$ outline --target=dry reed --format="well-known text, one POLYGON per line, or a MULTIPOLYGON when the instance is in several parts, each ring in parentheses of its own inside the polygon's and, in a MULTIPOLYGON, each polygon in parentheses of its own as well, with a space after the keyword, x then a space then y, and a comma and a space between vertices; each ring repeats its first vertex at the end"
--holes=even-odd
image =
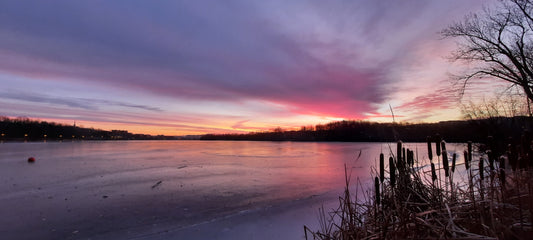
MULTIPOLYGON (((374 178, 374 197, 352 195, 349 189, 350 184, 347 179, 344 195, 339 198, 339 207, 328 214, 321 208, 320 212, 321 230, 314 231, 304 226, 306 239, 411 239, 528 239, 533 233, 532 221, 533 217, 533 154, 529 154, 533 146, 527 136, 523 138, 518 149, 513 142, 501 156, 497 156, 498 151, 489 140, 488 151, 477 153, 480 157, 476 168, 472 163, 474 151, 472 142, 468 142, 464 160, 466 180, 460 170, 456 172, 456 153, 452 157, 451 171, 447 170, 448 158, 445 144, 438 136, 433 139, 436 143, 437 156, 443 155, 443 162, 446 178, 439 178, 432 160, 431 146, 432 142, 428 136, 428 153, 431 169, 430 173, 423 167, 413 167, 420 164, 410 149, 403 150, 403 144, 398 141, 396 155, 389 158, 389 170, 388 177, 385 176, 384 156, 380 155, 380 176, 374 178), (482 158, 488 154, 489 165, 487 169, 482 158), (454 174, 459 176, 458 181, 453 181, 454 174), (513 163, 517 167, 505 168, 513 163), (440 187, 443 183, 447 189, 440 187)), ((358 188, 363 185, 359 183, 358 188)))

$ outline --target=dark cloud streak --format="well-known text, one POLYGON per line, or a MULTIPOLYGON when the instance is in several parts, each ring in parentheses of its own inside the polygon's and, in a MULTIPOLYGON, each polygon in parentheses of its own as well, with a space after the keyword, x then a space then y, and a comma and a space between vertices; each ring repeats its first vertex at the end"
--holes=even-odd
POLYGON ((45 94, 26 92, 22 92, 14 91, 9 92, 0 92, 0 99, 8 99, 24 101, 34 103, 48 103, 54 105, 66 106, 74 108, 78 108, 88 110, 98 110, 100 106, 105 105, 118 106, 122 107, 138 109, 155 112, 162 112, 163 110, 159 108, 149 106, 134 104, 111 100, 110 100, 79 98, 57 97, 53 97, 45 94))
MULTIPOLYGON (((331 8, 314 5, 305 1, 265 3, 242 1, 203 1, 199 2, 161 1, 156 3, 140 1, 91 1, 83 2, 61 1, 12 1, 0 3, 0 70, 35 75, 45 78, 70 78, 123 88, 136 89, 178 98, 225 101, 238 101, 246 99, 259 99, 287 105, 302 113, 327 114, 342 117, 362 117, 361 112, 375 112, 375 105, 388 98, 383 86, 392 82, 391 71, 403 60, 408 59, 412 47, 424 39, 406 39, 392 52, 374 56, 377 62, 369 64, 363 51, 371 52, 393 34, 395 28, 417 32, 404 24, 414 24, 418 13, 429 3, 413 0, 401 4, 394 1, 361 1, 332 3, 331 8), (353 28, 367 44, 355 49, 348 48, 358 44, 338 42, 328 44, 319 39, 320 32, 306 22, 306 18, 320 18, 340 35, 353 28), (305 7, 309 12, 294 12, 294 25, 302 28, 289 33, 276 14, 288 14, 305 7), (333 58, 322 57, 317 51, 335 53, 333 58), (402 7, 402 11, 389 7, 390 2, 402 7), (353 11, 359 15, 352 19, 353 11), (371 13, 364 15, 369 8, 371 13)), ((108 101, 91 103, 85 99, 65 99, 26 95, 9 97, 21 100, 45 102, 95 110, 98 104, 109 104, 160 112, 159 108, 108 101)))

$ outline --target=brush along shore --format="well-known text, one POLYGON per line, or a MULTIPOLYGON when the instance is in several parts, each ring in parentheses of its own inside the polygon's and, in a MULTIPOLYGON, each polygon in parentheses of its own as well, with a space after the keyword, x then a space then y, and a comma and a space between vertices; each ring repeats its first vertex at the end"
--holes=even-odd
POLYGON ((427 139, 428 164, 422 165, 415 156, 415 152, 404 147, 402 141, 398 142, 395 151, 391 150, 388 160, 384 154, 380 155, 379 169, 373 169, 374 185, 371 189, 353 194, 350 190, 349 174, 345 169, 346 183, 344 195, 339 197, 339 206, 329 212, 319 208, 319 217, 320 229, 314 230, 304 226, 305 239, 409 239, 530 239, 533 233, 533 147, 530 135, 526 132, 520 141, 497 142, 490 137, 485 144, 477 146, 476 152, 472 143, 468 142, 464 151, 464 162, 456 165, 457 156, 454 152, 450 156, 445 143, 438 135, 427 139))

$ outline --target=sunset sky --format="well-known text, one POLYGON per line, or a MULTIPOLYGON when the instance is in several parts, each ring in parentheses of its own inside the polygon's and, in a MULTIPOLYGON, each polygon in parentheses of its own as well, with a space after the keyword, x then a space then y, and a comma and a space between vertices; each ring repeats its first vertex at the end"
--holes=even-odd
POLYGON ((373 121, 392 121, 389 105, 393 108, 397 121, 430 122, 460 118, 456 93, 452 87, 450 74, 463 67, 446 59, 455 47, 454 39, 442 39, 439 31, 469 13, 481 10, 483 4, 491 4, 496 1, 472 0, 385 0, 295 1, 276 0, 260 1, 241 0, 219 1, 23 1, 0 1, 0 116, 26 117, 105 129, 122 129, 137 133, 176 135, 256 131, 312 125, 345 119, 359 119, 373 121))

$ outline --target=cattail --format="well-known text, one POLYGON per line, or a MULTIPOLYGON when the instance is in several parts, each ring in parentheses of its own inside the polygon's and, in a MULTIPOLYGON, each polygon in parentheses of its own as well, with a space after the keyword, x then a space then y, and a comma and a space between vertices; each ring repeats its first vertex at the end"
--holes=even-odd
POLYGON ((443 160, 443 164, 446 178, 447 177, 449 177, 449 165, 447 153, 445 143, 445 141, 441 141, 442 152, 443 160))
POLYGON ((452 166, 451 170, 453 174, 455 170, 456 161, 456 157, 457 157, 456 153, 453 153, 452 160, 452 166))
POLYGON ((397 161, 398 165, 401 165, 402 159, 402 143, 403 142, 399 141, 397 143, 397 153, 396 158, 397 156, 397 161))
POLYGON ((414 151, 411 150, 410 152, 411 154, 410 153, 411 157, 410 155, 411 159, 411 165, 413 168, 414 164, 414 151))
POLYGON ((480 158, 479 165, 479 175, 481 180, 485 179, 484 178, 484 159, 482 158, 480 158))
POLYGON ((402 142, 400 141, 398 141, 397 146, 397 156, 396 169, 398 172, 400 180, 401 179, 403 179, 403 175, 405 174, 404 168, 405 170, 405 159, 402 158, 402 142))
POLYGON ((433 160, 432 150, 431 143, 431 137, 429 136, 427 136, 427 142, 428 152, 428 156, 430 160, 433 160))
POLYGON ((394 161, 393 157, 390 157, 389 160, 390 176, 390 183, 393 188, 395 185, 396 180, 395 171, 394 161))
POLYGON ((380 185, 378 177, 375 177, 375 195, 376 205, 380 205, 380 192, 379 187, 380 185))
POLYGON ((403 146, 402 151, 402 158, 404 163, 407 164, 408 164, 408 161, 406 155, 406 150, 403 146))
POLYGON ((472 162, 472 141, 468 141, 467 145, 468 147, 467 146, 468 150, 468 161, 469 163, 472 162))
POLYGON ((434 183, 437 179, 437 177, 434 163, 431 163, 432 180, 434 183))
POLYGON ((407 150, 407 161, 410 167, 413 167, 414 165, 414 152, 408 149, 407 150))
POLYGON ((489 166, 491 171, 495 170, 494 169, 494 156, 493 158, 494 153, 490 150, 488 150, 487 153, 488 158, 489 162, 489 166))
POLYGON ((384 155, 382 152, 380 155, 380 179, 381 183, 383 183, 385 178, 384 173, 385 173, 384 160, 384 155))
POLYGON ((464 157, 465 167, 468 171, 470 165, 468 159, 468 154, 466 150, 464 152, 464 157))
POLYGON ((436 155, 439 156, 441 155, 441 138, 439 134, 436 134, 435 138, 436 142, 436 155))
POLYGON ((411 150, 408 149, 410 148, 407 148, 405 154, 405 159, 407 162, 407 166, 411 167, 411 150))

